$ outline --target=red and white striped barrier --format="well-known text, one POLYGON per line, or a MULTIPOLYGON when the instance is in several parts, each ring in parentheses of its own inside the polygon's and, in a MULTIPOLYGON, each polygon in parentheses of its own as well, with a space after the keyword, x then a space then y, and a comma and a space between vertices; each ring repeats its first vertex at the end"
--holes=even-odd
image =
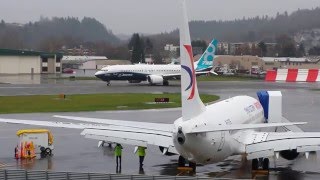
POLYGON ((277 70, 268 70, 266 74, 265 81, 277 81, 296 82, 320 82, 320 70, 318 69, 279 69, 277 70))

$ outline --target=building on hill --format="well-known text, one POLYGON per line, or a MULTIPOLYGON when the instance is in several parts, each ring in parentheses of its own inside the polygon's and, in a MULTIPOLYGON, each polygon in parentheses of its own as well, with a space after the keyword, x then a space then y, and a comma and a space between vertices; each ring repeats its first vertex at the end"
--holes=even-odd
POLYGON ((320 30, 319 28, 315 28, 315 29, 308 30, 304 30, 295 34, 294 37, 295 42, 298 44, 303 44, 305 48, 306 52, 307 52, 313 47, 320 46, 320 30))
POLYGON ((62 69, 61 62, 63 55, 60 53, 51 53, 35 51, 27 50, 2 49, 0 49, 0 74, 40 74, 57 73, 61 73, 62 69))
POLYGON ((229 55, 230 51, 230 44, 226 42, 219 42, 218 45, 218 53, 224 55, 229 55))
POLYGON ((88 48, 83 47, 85 46, 80 45, 79 47, 70 48, 66 48, 64 45, 59 51, 61 51, 64 55, 75 56, 95 56, 96 54, 97 53, 93 50, 88 48))
MULTIPOLYGON (((260 48, 259 47, 259 42, 246 42, 232 43, 224 42, 220 42, 219 41, 218 46, 217 54, 222 55, 257 55, 261 56, 262 54, 262 52, 260 48)), ((265 43, 266 47, 266 55, 269 56, 274 56, 275 54, 275 48, 277 44, 275 43, 265 43)))
POLYGON ((177 52, 179 50, 179 46, 175 46, 172 44, 166 44, 164 48, 165 51, 170 51, 177 52))

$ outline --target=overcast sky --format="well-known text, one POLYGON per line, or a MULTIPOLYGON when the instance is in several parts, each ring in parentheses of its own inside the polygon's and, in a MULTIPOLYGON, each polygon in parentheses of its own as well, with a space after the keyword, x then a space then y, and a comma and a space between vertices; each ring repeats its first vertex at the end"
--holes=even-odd
MULTIPOLYGON (((177 0, 0 0, 0 18, 8 22, 26 23, 26 22, 39 20, 40 16, 49 17, 57 16, 60 17, 65 17, 69 16, 82 18, 85 16, 95 18, 104 24, 107 28, 112 30, 116 34, 122 33, 129 34, 134 32, 149 33, 156 33, 174 30, 178 25, 178 4, 177 0)), ((309 9, 320 6, 320 0, 187 0, 188 12, 190 20, 228 20, 236 18, 260 16, 265 15, 274 16, 278 12, 288 11, 290 13, 298 8, 303 9, 309 9)))

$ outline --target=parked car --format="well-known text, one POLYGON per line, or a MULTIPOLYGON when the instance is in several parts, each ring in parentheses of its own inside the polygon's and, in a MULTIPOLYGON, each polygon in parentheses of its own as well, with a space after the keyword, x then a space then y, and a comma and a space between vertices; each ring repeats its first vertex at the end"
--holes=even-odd
POLYGON ((74 70, 70 68, 65 68, 65 70, 64 68, 62 72, 68 74, 73 74, 74 72, 74 70))

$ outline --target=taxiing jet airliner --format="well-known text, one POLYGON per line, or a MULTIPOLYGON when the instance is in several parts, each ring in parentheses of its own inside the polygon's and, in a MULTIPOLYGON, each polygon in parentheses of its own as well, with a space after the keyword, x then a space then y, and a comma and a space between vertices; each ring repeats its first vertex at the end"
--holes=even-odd
POLYGON ((299 153, 304 153, 308 159, 309 152, 320 150, 320 133, 316 132, 302 132, 296 125, 306 124, 304 123, 292 123, 282 117, 281 111, 280 92, 265 92, 268 96, 261 96, 261 102, 253 97, 245 96, 238 96, 206 106, 204 105, 199 96, 194 65, 192 58, 192 49, 190 40, 189 27, 187 17, 185 0, 181 0, 183 14, 181 22, 180 33, 181 73, 181 87, 182 117, 175 120, 173 124, 154 123, 91 118, 68 116, 55 116, 55 117, 78 121, 91 122, 89 123, 71 123, 27 120, 7 119, 0 119, 0 122, 55 127, 82 129, 82 133, 85 137, 102 141, 111 142, 141 146, 147 146, 152 145, 159 146, 164 154, 174 153, 179 155, 179 164, 184 165, 187 161, 191 167, 196 169, 196 163, 205 164, 218 162, 223 160, 232 155, 244 155, 247 159, 252 160, 252 168, 256 169, 260 167, 268 171, 269 167, 269 158, 281 156, 290 160, 295 159, 299 153), (281 127, 287 132, 277 132, 273 129, 281 127), (269 95, 269 100, 265 100, 269 95))
MULTIPOLYGON (((95 73, 95 76, 102 80, 107 82, 107 85, 110 85, 110 80, 126 80, 130 83, 139 83, 142 81, 148 81, 151 85, 160 84, 167 86, 169 84, 168 80, 173 79, 179 79, 181 74, 180 71, 180 65, 169 64, 165 65, 143 64, 137 64, 133 65, 114 65, 105 67, 95 73)), ((194 63, 194 66, 196 70, 196 74, 204 74, 209 73, 213 66, 214 55, 216 50, 218 41, 213 39, 209 45, 206 50, 202 55, 199 60, 194 63)))

